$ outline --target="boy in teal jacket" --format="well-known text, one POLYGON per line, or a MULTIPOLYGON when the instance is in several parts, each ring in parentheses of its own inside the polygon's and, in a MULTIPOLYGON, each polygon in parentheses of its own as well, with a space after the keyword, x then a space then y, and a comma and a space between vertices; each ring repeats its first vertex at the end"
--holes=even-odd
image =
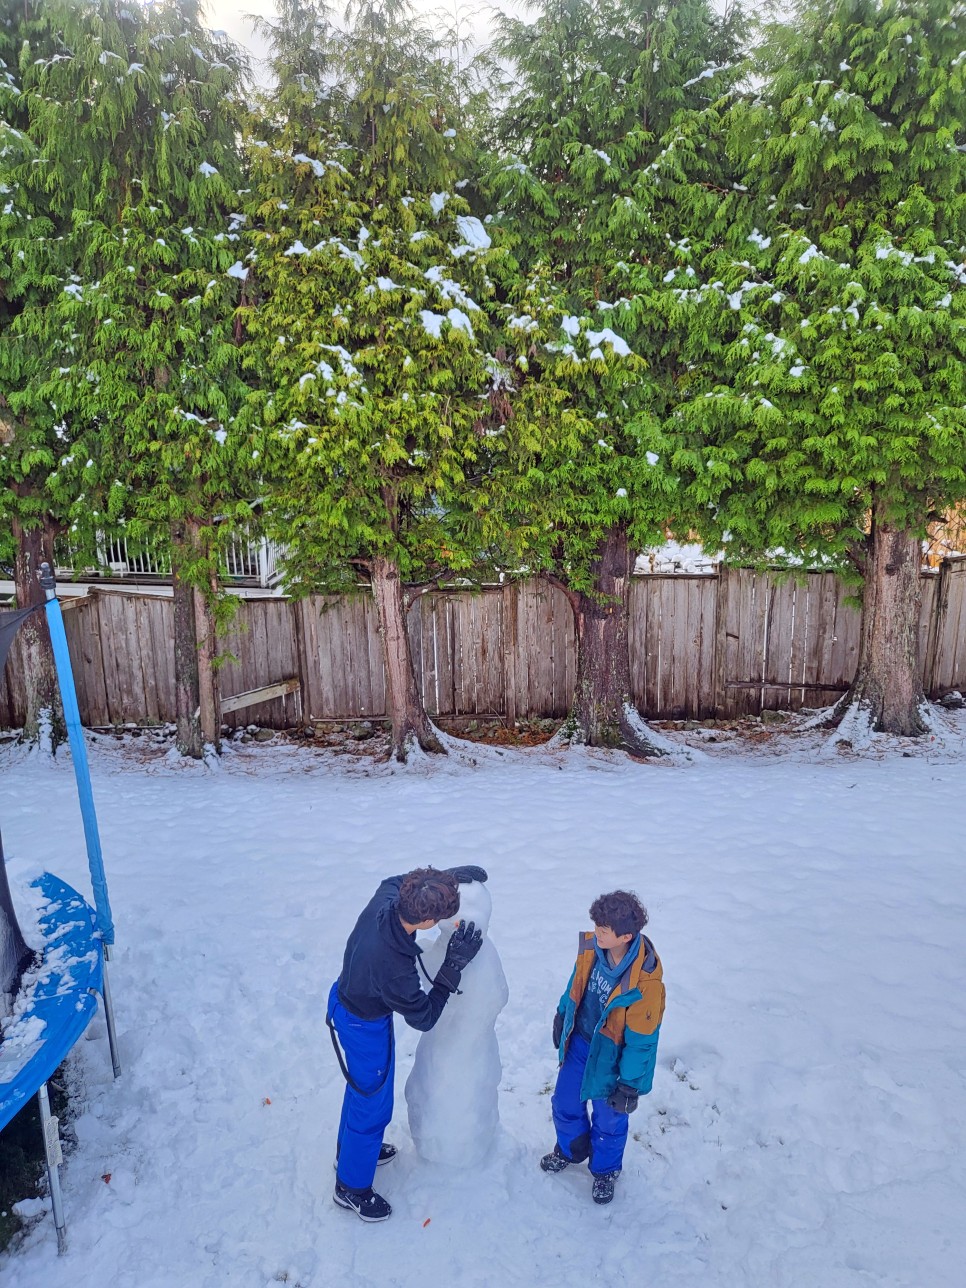
POLYGON ((661 963, 650 940, 642 933, 648 919, 646 910, 634 894, 618 891, 600 896, 589 908, 595 931, 581 933, 575 966, 554 1018, 553 1039, 561 1062, 551 1106, 557 1139, 554 1151, 541 1159, 542 1170, 553 1173, 588 1159, 593 1178, 593 1200, 601 1205, 612 1201, 628 1133, 628 1116, 637 1106, 639 1096, 651 1091, 665 997, 661 963))

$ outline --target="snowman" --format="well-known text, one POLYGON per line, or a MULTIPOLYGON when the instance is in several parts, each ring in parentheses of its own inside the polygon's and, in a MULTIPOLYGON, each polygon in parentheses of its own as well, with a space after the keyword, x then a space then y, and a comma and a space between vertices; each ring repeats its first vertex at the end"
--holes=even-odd
POLYGON ((461 921, 472 922, 484 934, 480 951, 463 971, 459 992, 451 997, 435 1026, 421 1036, 405 1090, 411 1134, 418 1154, 427 1162, 465 1165, 479 1163, 487 1154, 499 1125, 498 1090, 503 1072, 495 1029, 496 1019, 508 1000, 508 988, 498 952, 486 935, 493 905, 485 884, 474 882, 460 885, 460 907, 456 917, 440 922, 438 937, 422 956, 428 978, 433 980, 444 959, 450 937, 461 921))

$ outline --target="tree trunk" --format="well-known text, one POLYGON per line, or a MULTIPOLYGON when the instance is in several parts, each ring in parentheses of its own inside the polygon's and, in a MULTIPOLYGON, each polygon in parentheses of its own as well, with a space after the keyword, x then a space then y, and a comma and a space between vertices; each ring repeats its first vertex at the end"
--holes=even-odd
POLYGON ((170 527, 174 620, 174 659, 176 706, 177 746, 182 755, 200 759, 203 755, 204 745, 200 716, 199 658, 197 620, 195 609, 195 588, 187 571, 193 563, 195 555, 188 524, 175 521, 170 527))
MULTIPOLYGON (((53 752, 66 740, 66 730, 52 647, 45 613, 37 612, 26 619, 18 632, 16 645, 19 649, 26 701, 25 736, 28 740, 40 742, 44 749, 53 752)), ((16 545, 14 580, 17 605, 22 608, 44 604, 45 596, 37 577, 42 561, 54 566, 53 546, 54 525, 47 519, 42 526, 26 527, 14 516, 13 529, 16 545)))
MULTIPOLYGON (((220 754, 221 711, 217 674, 214 664, 217 651, 216 628, 209 598, 196 586, 193 592, 197 646, 199 689, 199 717, 203 744, 213 747, 220 754)), ((201 554, 200 526, 190 521, 186 526, 193 549, 201 554)), ((212 593, 216 593, 216 586, 212 584, 212 593)))
POLYGON ((446 750, 438 738, 426 712, 417 686, 406 622, 406 613, 399 569, 394 561, 379 556, 372 560, 370 572, 383 648, 387 686, 387 706, 392 725, 392 758, 405 763, 414 742, 425 752, 444 754, 446 750))
POLYGON ((862 713, 873 731, 906 736, 920 736, 927 731, 920 651, 921 571, 921 547, 919 537, 878 520, 874 512, 868 546, 863 594, 858 667, 851 687, 834 709, 833 719, 841 719, 850 708, 862 713))
POLYGON ((572 741, 590 746, 620 748, 645 757, 667 754, 648 739, 646 727, 636 711, 631 694, 628 639, 630 560, 626 527, 618 526, 611 529, 598 548, 598 555, 592 566, 594 577, 594 594, 565 590, 574 613, 577 641, 577 677, 570 722, 572 741))

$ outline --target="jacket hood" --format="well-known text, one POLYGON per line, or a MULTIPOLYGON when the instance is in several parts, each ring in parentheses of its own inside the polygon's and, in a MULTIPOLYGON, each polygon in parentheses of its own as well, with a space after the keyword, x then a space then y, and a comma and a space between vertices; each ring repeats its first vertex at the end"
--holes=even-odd
POLYGON ((380 935, 396 950, 411 958, 416 958, 422 951, 416 943, 415 932, 411 934, 405 931, 398 913, 398 900, 393 898, 378 910, 376 920, 380 935))
MULTIPOLYGON (((621 975, 622 982, 626 981, 628 987, 636 987, 641 975, 646 975, 656 981, 663 980, 663 969, 653 944, 645 934, 641 931, 635 958, 629 964, 621 963, 625 968, 621 975)), ((592 930, 581 934, 580 952, 589 952, 595 955, 597 950, 596 937, 592 930)))

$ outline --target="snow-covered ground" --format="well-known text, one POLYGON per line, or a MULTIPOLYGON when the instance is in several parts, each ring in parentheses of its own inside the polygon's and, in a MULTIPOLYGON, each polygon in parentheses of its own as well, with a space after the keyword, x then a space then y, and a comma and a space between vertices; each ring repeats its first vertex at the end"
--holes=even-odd
MULTIPOLYGON (((642 765, 608 753, 484 749, 405 771, 306 748, 234 747, 214 773, 100 739, 91 757, 119 940, 111 971, 124 1072, 115 1084, 99 1017, 72 1060, 76 1145, 63 1170, 70 1252, 59 1260, 48 1214, 0 1262, 0 1282, 13 1288, 198 1288, 343 1287, 647 1285, 651 1288, 953 1288, 966 1258, 966 874, 962 838, 966 716, 948 738, 910 747, 880 740, 862 757, 822 751, 821 735, 725 736, 693 764, 642 765), (500 1137, 487 1162, 475 1169, 426 1165, 413 1153, 402 1090, 419 1035, 398 1023, 397 1112, 388 1136, 402 1152, 377 1178, 395 1210, 390 1222, 371 1227, 332 1204, 332 1156, 343 1083, 323 1023, 325 997, 356 915, 382 876, 427 863, 482 862, 490 872, 492 927, 511 991, 497 1026, 503 1061, 500 1137), (620 885, 637 890, 651 909, 651 935, 663 959, 669 997, 654 1088, 633 1117, 624 1174, 610 1208, 594 1207, 584 1167, 549 1177, 536 1164, 552 1143, 549 1094, 555 1070, 550 1021, 593 896, 620 885)), ((16 897, 43 865, 87 890, 82 834, 70 767, 8 748, 0 752, 0 816, 16 897)))

